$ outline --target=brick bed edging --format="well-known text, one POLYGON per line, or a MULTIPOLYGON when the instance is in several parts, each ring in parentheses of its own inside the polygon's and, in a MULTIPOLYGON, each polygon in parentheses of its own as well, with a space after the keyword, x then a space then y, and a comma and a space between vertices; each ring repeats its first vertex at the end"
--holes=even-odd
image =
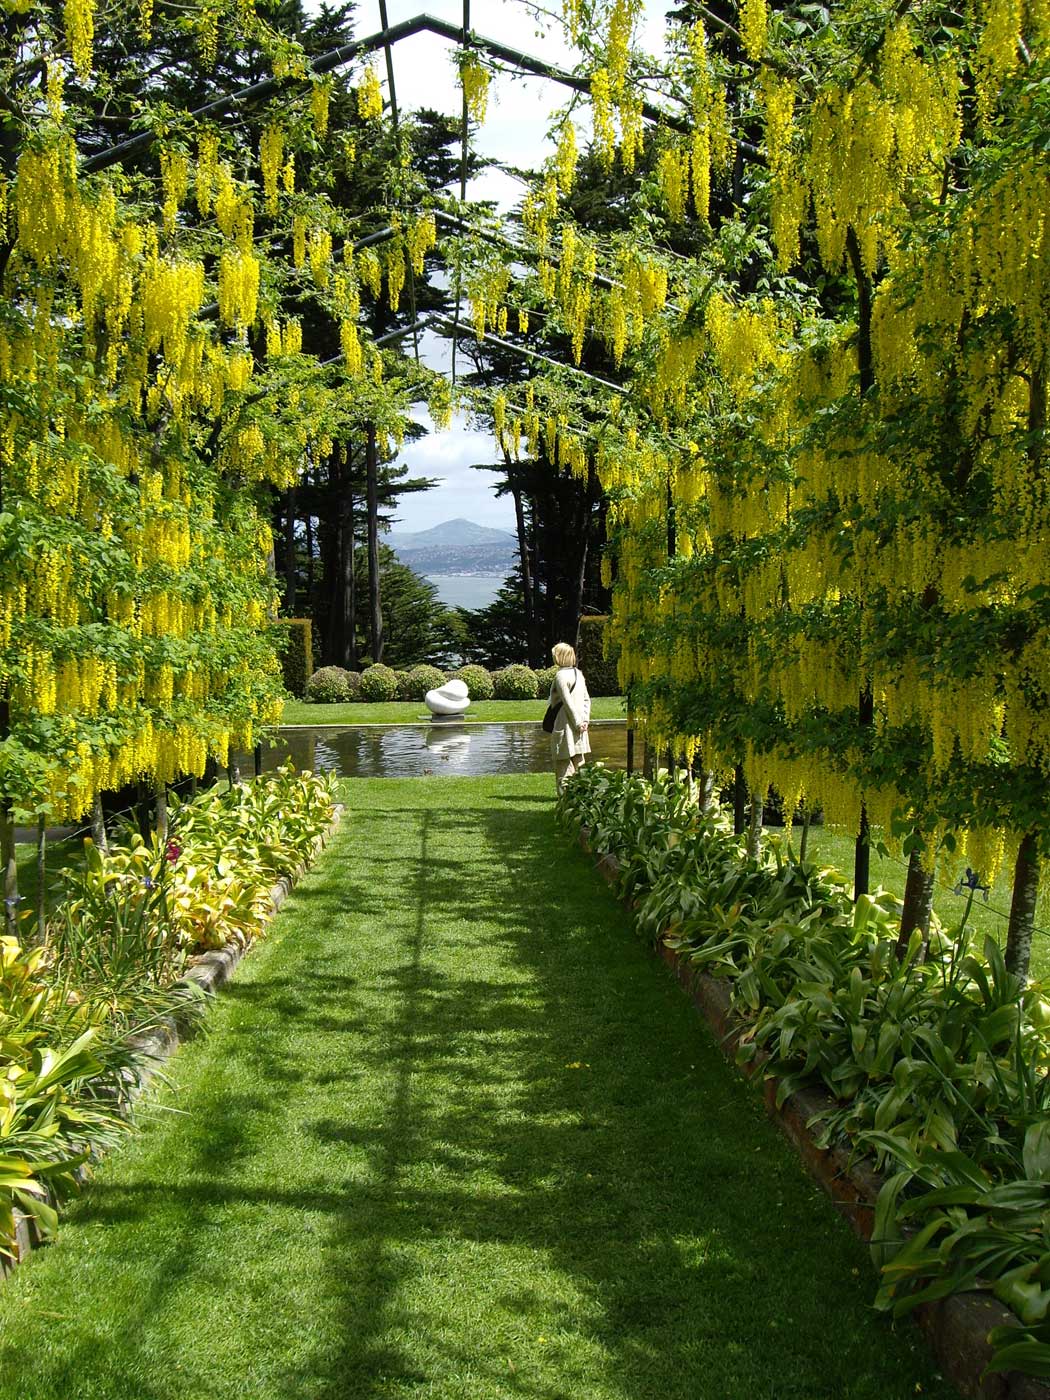
MULTIPOLYGON (((136 1072, 132 1098, 139 1097, 163 1063, 171 1057, 182 1041, 192 1037, 197 1026, 182 1024, 176 1016, 168 1016, 161 1019, 154 1029, 130 1042, 144 1057, 136 1072)), ((251 943, 240 945, 231 944, 201 954, 175 985, 193 982, 207 997, 212 997, 229 981, 242 958, 258 941, 254 938, 251 943)), ((332 818, 325 832, 315 838, 307 856, 292 874, 282 876, 270 889, 271 910, 261 921, 260 930, 270 923, 293 889, 296 882, 312 865, 336 830, 345 812, 344 804, 335 804, 332 818)), ((43 1242, 34 1221, 16 1208, 15 1259, 0 1258, 0 1285, 26 1256, 43 1242)), ((77 1172, 82 1182, 87 1179, 81 1167, 77 1172)))
MULTIPOLYGON (((1016 1315, 989 1292, 975 1291, 952 1295, 936 1303, 923 1305, 912 1313, 939 1365, 961 1394, 974 1400, 1050 1400, 1050 1385, 1016 1372, 981 1377, 992 1353, 986 1336, 993 1327, 1020 1325, 1016 1315)), ((819 1089, 796 1090, 777 1108, 775 1079, 765 1078, 761 1085, 766 1110, 795 1147, 807 1169, 862 1240, 871 1239, 876 1201, 883 1179, 870 1162, 854 1159, 845 1147, 820 1148, 809 1125, 817 1113, 834 1101, 819 1089)), ((760 1055, 752 1064, 742 1069, 734 1059, 743 1027, 732 1012, 727 981, 697 972, 688 959, 660 942, 653 949, 698 1007, 729 1063, 753 1081, 761 1071, 768 1057, 760 1055)), ((595 852, 589 844, 587 828, 581 828, 579 838, 583 850, 596 858, 598 872, 612 886, 621 868, 615 854, 595 852)))

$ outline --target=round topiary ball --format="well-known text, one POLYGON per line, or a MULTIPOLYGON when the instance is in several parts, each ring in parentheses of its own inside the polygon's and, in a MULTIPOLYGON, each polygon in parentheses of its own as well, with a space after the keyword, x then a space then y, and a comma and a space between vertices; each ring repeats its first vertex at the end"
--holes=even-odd
POLYGON ((396 698, 400 701, 405 701, 410 699, 411 697, 408 691, 408 671, 401 669, 396 669, 395 673, 397 680, 397 694, 396 698))
POLYGON ((339 666, 326 666, 315 671, 306 683, 306 700, 315 703, 345 703, 351 699, 351 689, 348 672, 339 666))
POLYGON ((357 671, 347 671, 346 676, 349 688, 351 700, 359 700, 361 687, 361 674, 357 671))
MULTIPOLYGON (((426 664, 420 664, 410 669, 405 676, 403 698, 415 701, 422 701, 427 692, 444 684, 444 673, 436 667, 426 664)), ((400 685, 398 694, 403 694, 400 685)))
POLYGON ((536 671, 538 694, 538 698, 545 698, 549 696, 558 668, 557 666, 552 665, 536 671))
POLYGON ((492 674, 483 666, 470 664, 463 667, 453 673, 450 677, 461 680, 467 685, 469 694, 472 700, 480 701, 493 699, 494 694, 494 684, 492 674))
POLYGON ((371 665, 361 674, 360 695, 362 700, 370 702, 385 702, 397 699, 398 681, 396 672, 383 664, 371 665))
POLYGON ((493 680, 496 699, 517 700, 535 699, 537 695, 537 674, 525 665, 511 665, 495 673, 493 680))

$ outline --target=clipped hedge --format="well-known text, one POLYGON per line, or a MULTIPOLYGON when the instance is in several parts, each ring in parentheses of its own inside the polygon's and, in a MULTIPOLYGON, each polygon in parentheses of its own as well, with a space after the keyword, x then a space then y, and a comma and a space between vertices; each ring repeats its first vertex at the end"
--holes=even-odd
POLYGON ((495 692, 493 676, 485 667, 471 664, 465 666, 454 672, 450 679, 460 679, 467 685, 470 698, 477 701, 491 700, 494 696, 495 692))
POLYGON ((536 671, 538 699, 546 699, 549 695, 559 667, 552 665, 536 671))
POLYGON ((396 671, 382 664, 377 664, 368 667, 360 676, 360 699, 370 702, 384 702, 396 699, 398 691, 398 679, 396 671))
POLYGON ((399 698, 414 701, 422 701, 428 691, 442 686, 445 681, 444 673, 433 665, 421 664, 412 668, 404 674, 403 681, 399 682, 399 698))
POLYGON ((306 698, 306 688, 313 671, 312 622, 307 618, 286 618, 277 620, 277 625, 283 629, 285 634, 281 639, 284 643, 281 653, 281 660, 284 683, 289 693, 300 700, 306 698))
POLYGON ((343 668, 336 666, 325 666, 314 672, 307 682, 305 699, 315 703, 345 703, 354 698, 349 678, 350 673, 343 668))
POLYGON ((580 618, 579 641, 576 648, 578 664, 586 678, 590 696, 616 696, 621 693, 617 671, 618 649, 614 648, 609 656, 605 656, 604 647, 608 617, 604 616, 585 616, 580 618))
POLYGON ((535 699, 537 695, 537 680, 536 673, 525 665, 511 665, 495 673, 493 678, 495 698, 502 700, 518 700, 535 699))

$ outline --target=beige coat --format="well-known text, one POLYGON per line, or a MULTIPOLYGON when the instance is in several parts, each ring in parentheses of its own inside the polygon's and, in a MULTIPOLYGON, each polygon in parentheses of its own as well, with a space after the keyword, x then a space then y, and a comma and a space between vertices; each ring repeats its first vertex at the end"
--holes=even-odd
POLYGON ((591 751, 588 733, 579 731, 584 723, 589 723, 591 703, 584 675, 578 668, 565 667, 559 669, 551 686, 550 703, 562 702, 551 737, 553 759, 565 760, 591 751))

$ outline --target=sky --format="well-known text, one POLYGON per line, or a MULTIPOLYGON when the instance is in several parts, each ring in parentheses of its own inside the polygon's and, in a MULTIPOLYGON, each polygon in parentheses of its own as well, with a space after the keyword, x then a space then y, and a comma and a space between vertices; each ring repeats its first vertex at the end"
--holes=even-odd
MULTIPOLYGON (((508 498, 497 499, 488 475, 471 470, 473 464, 496 461, 496 447, 491 435, 458 414, 449 430, 406 445, 399 458, 415 474, 442 480, 438 488, 406 497, 399 506, 394 529, 416 532, 460 516, 496 528, 514 531, 513 506, 508 498)), ((551 148, 546 135, 554 114, 571 95, 562 87, 537 78, 497 74, 490 85, 487 118, 473 138, 478 152, 521 168, 536 168, 551 148)), ((455 45, 436 35, 425 33, 406 38, 393 47, 394 77, 400 111, 429 107, 459 117, 462 102, 455 64, 455 45)), ((574 66, 574 56, 556 28, 548 36, 538 31, 537 21, 520 5, 500 0, 471 0, 470 19, 472 30, 564 67, 574 66)), ((483 173, 468 184, 467 199, 492 199, 505 211, 515 207, 524 192, 520 182, 494 169, 483 173)), ((387 0, 388 21, 392 25, 424 12, 451 23, 462 24, 463 0, 387 0)), ((650 0, 640 43, 651 51, 661 48, 665 3, 650 0)), ((355 29, 361 37, 381 30, 378 0, 358 0, 355 29)), ((425 336, 421 356, 433 368, 446 367, 447 343, 425 336)), ((579 143, 582 148, 589 135, 589 113, 583 112, 579 143)), ((380 49, 375 63, 386 93, 385 57, 380 49)), ((432 427, 424 407, 416 415, 419 421, 432 427)), ((559 0, 549 0, 551 10, 560 10, 559 0)))

